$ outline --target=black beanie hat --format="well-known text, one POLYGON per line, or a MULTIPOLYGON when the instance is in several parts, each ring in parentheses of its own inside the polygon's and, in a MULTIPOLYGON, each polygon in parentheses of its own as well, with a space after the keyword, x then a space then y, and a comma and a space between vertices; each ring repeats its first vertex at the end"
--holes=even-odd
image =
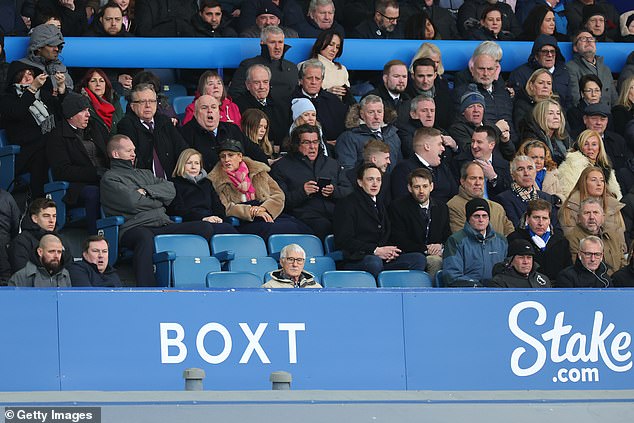
POLYGON ((90 107, 90 103, 87 97, 77 93, 70 91, 66 93, 62 102, 62 108, 63 114, 66 119, 70 118, 81 111, 86 109, 90 107))
POLYGON ((485 199, 481 198, 474 198, 466 203, 465 207, 466 217, 467 221, 471 216, 471 215, 478 211, 486 211, 490 217, 490 208, 488 203, 485 199))

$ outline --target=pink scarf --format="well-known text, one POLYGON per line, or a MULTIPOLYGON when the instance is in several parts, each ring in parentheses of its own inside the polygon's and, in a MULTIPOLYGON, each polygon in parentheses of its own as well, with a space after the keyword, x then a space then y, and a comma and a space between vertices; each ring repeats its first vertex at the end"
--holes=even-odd
POLYGON ((249 170, 244 161, 241 161, 239 168, 235 171, 231 171, 225 170, 231 182, 236 189, 241 193, 245 195, 247 201, 251 201, 256 199, 255 192, 252 182, 249 176, 249 170))

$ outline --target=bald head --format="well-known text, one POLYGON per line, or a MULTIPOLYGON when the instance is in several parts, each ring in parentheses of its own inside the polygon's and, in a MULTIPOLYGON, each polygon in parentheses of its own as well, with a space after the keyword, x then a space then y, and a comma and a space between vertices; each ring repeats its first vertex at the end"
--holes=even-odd
POLYGON ((61 259, 63 251, 63 246, 61 241, 56 235, 48 234, 41 237, 37 252, 38 256, 40 259, 41 265, 51 274, 57 273, 61 267, 61 259))
POLYGON ((195 101, 195 118, 200 126, 209 131, 214 131, 218 126, 220 117, 219 112, 219 101, 210 95, 202 95, 195 101))

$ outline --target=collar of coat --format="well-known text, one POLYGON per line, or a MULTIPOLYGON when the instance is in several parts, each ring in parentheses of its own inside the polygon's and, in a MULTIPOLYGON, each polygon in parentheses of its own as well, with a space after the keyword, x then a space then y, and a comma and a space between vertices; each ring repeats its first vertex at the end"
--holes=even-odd
MULTIPOLYGON (((253 160, 246 156, 243 156, 243 160, 246 164, 249 171, 249 177, 253 180, 254 176, 260 173, 264 172, 268 173, 271 169, 266 164, 253 160)), ((221 185, 227 183, 231 183, 227 174, 224 170, 220 161, 219 161, 212 170, 209 175, 209 178, 214 182, 214 186, 221 185)))

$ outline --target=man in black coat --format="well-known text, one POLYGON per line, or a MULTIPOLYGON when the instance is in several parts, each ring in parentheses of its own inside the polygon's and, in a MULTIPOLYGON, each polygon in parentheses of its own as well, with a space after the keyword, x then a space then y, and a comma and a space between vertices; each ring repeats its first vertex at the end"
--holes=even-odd
POLYGON ((358 25, 351 34, 351 38, 376 39, 398 39, 403 38, 403 33, 401 25, 399 25, 400 13, 399 3, 394 0, 380 0, 375 2, 375 10, 373 16, 365 20, 358 25))
POLYGON ((338 201, 335 210, 334 227, 335 247, 343 251, 344 259, 343 267, 347 270, 359 270, 366 271, 377 277, 382 270, 425 270, 426 264, 425 256, 419 252, 402 253, 401 249, 390 243, 391 227, 386 208, 377 196, 381 186, 381 173, 376 165, 369 163, 361 166, 357 175, 357 185, 350 195, 338 201))
POLYGON ((333 1, 329 0, 314 0, 309 3, 308 13, 304 21, 300 23, 295 28, 301 38, 316 38, 325 30, 333 29, 344 35, 344 29, 335 19, 335 5, 333 1))
POLYGON ((555 287, 562 288, 607 288, 612 286, 612 282, 608 272, 608 268, 606 264, 603 260, 603 241, 599 238, 595 236, 589 236, 580 240, 580 247, 576 261, 573 265, 564 269, 559 273, 557 282, 555 287))
POLYGON ((230 26, 231 18, 227 18, 223 13, 220 3, 215 0, 201 0, 199 7, 199 11, 192 16, 191 23, 196 37, 237 37, 237 32, 230 26))
POLYGON ((109 246, 107 240, 100 235, 93 235, 84 240, 82 247, 82 261, 74 262, 68 266, 68 270, 71 277, 72 285, 74 287, 82 286, 87 287, 121 287, 123 285, 116 270, 109 264, 109 246))
POLYGON ((194 36, 194 32, 189 20, 193 15, 198 12, 198 7, 197 0, 137 0, 135 6, 136 35, 142 37, 187 37, 194 36))
POLYGON ((397 113, 399 121, 406 121, 409 117, 410 106, 409 105, 410 96, 407 92, 408 76, 407 64, 399 60, 391 60, 384 65, 382 77, 382 83, 374 90, 368 93, 368 95, 373 94, 381 98, 385 107, 386 112, 391 109, 397 113))
POLYGON ((143 83, 135 86, 130 94, 130 108, 118 125, 118 133, 128 136, 135 145, 137 153, 136 168, 152 170, 155 176, 162 178, 170 178, 180 154, 187 146, 171 119, 164 115, 156 112, 157 108, 157 95, 152 85, 143 83))
POLYGON ((413 62, 410 73, 411 79, 407 87, 407 92, 411 98, 421 95, 435 99, 436 113, 434 127, 447 130, 453 121, 455 113, 450 91, 446 80, 439 78, 436 69, 435 63, 430 58, 420 58, 413 62))
POLYGON ((237 125, 225 122, 220 122, 219 107, 218 101, 213 97, 209 95, 203 95, 196 100, 194 118, 180 129, 184 141, 188 146, 196 149, 202 154, 203 168, 210 173, 219 160, 217 148, 222 142, 228 139, 232 139, 241 143, 246 156, 254 160, 268 164, 267 157, 258 145, 251 141, 245 136, 237 125))
POLYGON ((419 168, 411 172, 408 176, 408 190, 410 194, 394 201, 390 204, 389 213, 392 228, 391 241, 404 252, 423 252, 426 256, 427 262, 426 271, 433 277, 442 267, 442 256, 444 243, 451 234, 449 223, 449 211, 445 202, 440 202, 430 197, 434 189, 432 174, 426 168, 419 168))
POLYGON ((80 36, 84 33, 88 25, 87 6, 87 0, 76 0, 63 2, 58 0, 39 0, 37 3, 32 28, 44 23, 41 18, 53 15, 59 17, 61 24, 61 30, 64 36, 69 37, 80 36))
POLYGON ((343 169, 335 159, 323 155, 321 151, 319 129, 315 126, 304 124, 294 129, 291 136, 290 152, 273 165, 271 174, 285 194, 285 210, 308 225, 316 235, 323 239, 332 232, 332 228, 335 205, 338 200, 352 193, 352 187, 343 169))
POLYGON ((407 120, 401 119, 395 123, 398 129, 398 135, 401 140, 401 148, 404 159, 410 159, 415 157, 413 146, 413 140, 416 131, 421 128, 435 128, 435 122, 437 114, 435 101, 432 97, 428 97, 423 95, 418 95, 408 102, 409 108, 409 115, 407 120))

